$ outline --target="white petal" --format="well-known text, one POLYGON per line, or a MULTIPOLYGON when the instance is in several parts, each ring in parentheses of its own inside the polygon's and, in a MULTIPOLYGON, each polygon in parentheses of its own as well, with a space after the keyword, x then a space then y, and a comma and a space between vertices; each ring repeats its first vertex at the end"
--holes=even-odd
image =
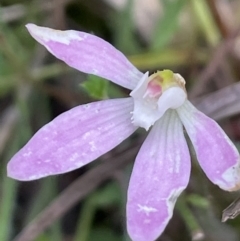
POLYGON ((124 55, 110 44, 99 37, 86 33, 72 30, 62 31, 52 29, 44 27, 37 26, 33 24, 27 24, 26 26, 33 38, 46 47, 48 51, 58 58, 60 59, 70 66, 79 70, 85 73, 93 74, 107 79, 117 84, 129 89, 134 89, 143 75, 140 71, 136 69, 124 55))
POLYGON ((39 130, 25 146, 17 153, 14 156, 8 164, 8 176, 20 180, 26 181, 41 178, 46 176, 59 174, 71 171, 81 167, 87 164, 112 149, 119 144, 137 129, 130 123, 130 113, 133 107, 133 102, 131 98, 124 98, 122 99, 105 100, 79 106, 72 109, 62 114, 39 130))
POLYGON ((155 124, 140 150, 136 159, 128 190, 127 214, 128 231, 133 241, 153 241, 161 234, 172 216, 174 207, 176 200, 188 183, 190 175, 190 157, 187 145, 183 133, 183 127, 175 111, 167 111, 165 115, 155 124))
POLYGON ((240 159, 239 154, 235 146, 221 128, 216 122, 199 111, 187 100, 186 103, 177 110, 180 117, 193 144, 199 163, 209 179, 215 184, 221 188, 225 190, 231 191, 236 190, 240 188, 240 159))

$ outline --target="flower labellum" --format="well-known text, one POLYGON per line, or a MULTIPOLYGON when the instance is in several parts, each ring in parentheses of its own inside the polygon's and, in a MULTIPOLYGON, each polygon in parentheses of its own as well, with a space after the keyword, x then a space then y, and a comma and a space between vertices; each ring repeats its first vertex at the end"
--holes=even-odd
POLYGON ((145 128, 147 130, 158 120, 161 118, 168 109, 175 109, 182 105, 186 101, 187 95, 185 89, 185 81, 179 74, 175 74, 169 70, 165 70, 163 71, 159 71, 148 78, 148 73, 144 74, 139 83, 136 87, 130 94, 134 100, 134 109, 132 119, 134 125, 145 128))
POLYGON ((178 197, 188 184, 190 175, 190 157, 183 131, 183 125, 193 145, 200 165, 208 178, 215 184, 227 191, 233 191, 240 188, 240 161, 239 154, 236 148, 217 123, 196 109, 188 100, 183 77, 168 70, 159 71, 149 76, 148 72, 143 74, 130 63, 125 56, 111 45, 102 39, 90 34, 71 30, 67 31, 59 31, 28 23, 27 28, 33 38, 46 47, 49 52, 70 66, 84 72, 102 77, 131 90, 130 97, 126 98, 100 101, 76 107, 62 114, 40 129, 22 149, 14 155, 8 164, 8 176, 18 180, 27 181, 67 172, 82 167, 115 147, 132 134, 139 126, 148 130, 152 127, 136 158, 128 189, 127 208, 127 229, 132 241, 155 241, 164 230, 173 213, 174 206, 178 197))

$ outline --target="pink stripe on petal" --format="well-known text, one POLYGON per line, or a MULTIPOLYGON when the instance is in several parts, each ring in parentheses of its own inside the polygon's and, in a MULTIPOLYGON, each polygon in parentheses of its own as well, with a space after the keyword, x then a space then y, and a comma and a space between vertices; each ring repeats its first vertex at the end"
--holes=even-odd
POLYGON ((49 28, 37 26, 33 24, 27 24, 26 26, 32 37, 47 48, 52 54, 66 63, 70 66, 79 70, 85 73, 92 74, 105 78, 117 84, 129 89, 134 89, 143 75, 140 71, 135 68, 124 55, 110 44, 99 37, 86 33, 72 30, 64 31, 54 30, 49 28))
POLYGON ((238 151, 234 145, 221 128, 216 122, 199 111, 187 100, 184 105, 177 110, 180 117, 193 144, 199 163, 207 176, 213 183, 217 185, 221 188, 225 190, 231 191, 236 190, 240 188, 240 159, 238 151))
POLYGON ((163 232, 173 213, 173 209, 177 198, 186 187, 188 183, 190 174, 190 158, 188 148, 183 133, 183 127, 175 111, 169 110, 165 114, 153 127, 151 131, 141 148, 137 156, 131 177, 128 191, 127 212, 127 222, 129 234, 133 241, 154 241, 163 232))
POLYGON ((133 102, 131 98, 125 98, 123 99, 118 99, 101 101, 79 106, 72 109, 62 114, 39 130, 25 146, 12 158, 8 164, 8 176, 20 180, 32 180, 44 177, 49 175, 53 175, 67 172, 81 167, 94 160, 112 149, 133 133, 136 129, 131 122, 131 112, 133 108, 133 102))

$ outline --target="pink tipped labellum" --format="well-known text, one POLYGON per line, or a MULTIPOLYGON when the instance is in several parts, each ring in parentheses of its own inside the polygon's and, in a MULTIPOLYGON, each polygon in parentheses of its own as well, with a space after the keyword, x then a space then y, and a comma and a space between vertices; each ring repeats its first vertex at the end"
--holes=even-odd
POLYGON ((101 38, 87 33, 70 30, 66 31, 60 31, 28 24, 27 28, 32 36, 55 56, 69 65, 85 73, 97 75, 131 90, 130 98, 101 101, 76 107, 64 113, 39 130, 25 146, 16 154, 12 158, 8 164, 8 176, 20 180, 32 180, 48 176, 67 172, 81 167, 96 159, 116 146, 129 136, 139 127, 147 129, 152 128, 146 140, 143 144, 136 159, 128 190, 127 211, 127 227, 129 234, 133 241, 154 241, 164 230, 173 213, 173 209, 177 198, 188 184, 190 172, 190 157, 183 131, 184 126, 194 146, 199 163, 209 179, 221 188, 230 191, 240 189, 239 161, 239 153, 233 144, 216 122, 206 116, 195 108, 187 99, 187 94, 185 88, 185 81, 182 76, 169 70, 158 71, 150 77, 148 72, 143 74, 132 65, 123 54, 101 38))

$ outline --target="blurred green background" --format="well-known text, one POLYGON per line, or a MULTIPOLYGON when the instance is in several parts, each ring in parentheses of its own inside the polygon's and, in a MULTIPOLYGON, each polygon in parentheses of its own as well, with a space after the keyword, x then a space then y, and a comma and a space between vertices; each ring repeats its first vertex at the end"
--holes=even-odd
MULTIPOLYGON (((125 209, 127 186, 135 156, 146 134, 142 129, 112 151, 93 163, 73 172, 30 182, 17 182, 6 177, 6 164, 14 153, 21 148, 40 127, 61 113, 77 105, 101 99, 126 96, 130 93, 124 89, 95 76, 88 76, 70 68, 52 56, 29 35, 24 25, 29 22, 58 29, 73 29, 95 34, 109 42, 120 50, 143 72, 160 70, 167 68, 179 73, 186 79, 190 99, 204 112, 217 120, 239 148, 240 134, 240 8, 239 0, 71 0, 0 0, 0 171, 0 241, 119 241, 129 240, 126 230, 125 217, 125 209), (118 166, 114 166, 113 162, 119 162, 118 166)), ((222 211, 237 197, 238 193, 227 193, 210 183, 198 166, 193 154, 191 179, 188 187, 178 200, 173 217, 162 236, 157 240, 166 241, 204 240, 211 241, 240 241, 240 217, 221 224, 222 211)))

